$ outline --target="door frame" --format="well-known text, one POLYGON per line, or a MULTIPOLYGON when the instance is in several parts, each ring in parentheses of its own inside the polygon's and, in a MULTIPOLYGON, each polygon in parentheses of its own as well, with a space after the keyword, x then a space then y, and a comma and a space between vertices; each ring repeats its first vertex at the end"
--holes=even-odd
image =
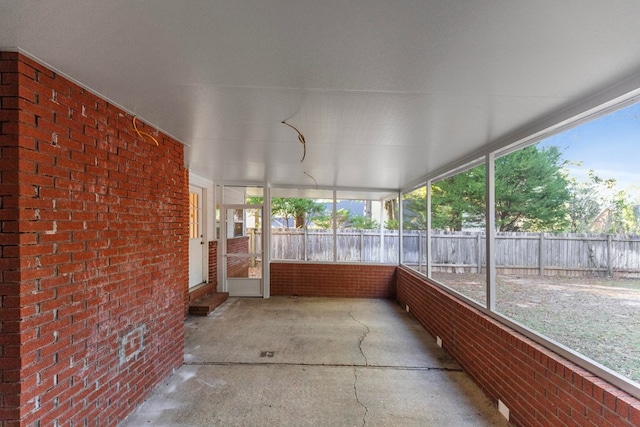
MULTIPOLYGON (((189 184, 189 194, 196 193, 199 195, 198 207, 201 216, 198 218, 200 238, 201 270, 199 276, 201 276, 201 280, 197 283, 191 284, 191 262, 192 258, 191 249, 191 238, 189 235, 189 290, 192 290, 200 285, 208 283, 208 262, 207 227, 207 189, 197 185, 189 184)), ((191 206, 189 206, 189 210, 191 210, 191 206)))
MULTIPOLYGON (((202 285, 210 283, 212 278, 209 277, 209 243, 216 238, 213 234, 215 230, 215 224, 211 224, 212 214, 215 214, 215 201, 214 186, 213 182, 209 180, 196 175, 189 171, 189 193, 192 187, 199 188, 202 192, 202 231, 203 248, 202 253, 203 258, 202 263, 202 285)), ((196 285, 193 287, 188 287, 189 291, 200 288, 196 285)))

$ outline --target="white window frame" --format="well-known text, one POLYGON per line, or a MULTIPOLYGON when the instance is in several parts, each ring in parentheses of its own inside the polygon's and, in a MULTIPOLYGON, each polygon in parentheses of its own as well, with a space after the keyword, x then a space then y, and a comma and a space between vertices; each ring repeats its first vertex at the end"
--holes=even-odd
MULTIPOLYGON (((428 240, 431 229, 430 190, 430 183, 454 175, 471 167, 484 163, 487 167, 486 182, 486 255, 487 259, 486 286, 487 299, 485 307, 451 288, 431 279, 431 264, 428 264, 427 275, 411 269, 443 290, 468 304, 494 319, 512 328, 521 334, 601 378, 633 396, 640 399, 640 384, 633 381, 564 345, 544 336, 528 327, 495 311, 495 260, 492 254, 495 244, 495 158, 529 146, 549 137, 633 104, 640 102, 640 76, 599 94, 546 119, 529 128, 513 134, 510 138, 491 145, 480 151, 462 159, 417 181, 419 183, 407 187, 400 192, 400 265, 410 268, 403 263, 402 238, 402 196, 427 183, 427 223, 429 228, 427 232, 428 240), (481 161, 470 160, 483 156, 481 161)), ((427 259, 431 258, 429 253, 427 259)))

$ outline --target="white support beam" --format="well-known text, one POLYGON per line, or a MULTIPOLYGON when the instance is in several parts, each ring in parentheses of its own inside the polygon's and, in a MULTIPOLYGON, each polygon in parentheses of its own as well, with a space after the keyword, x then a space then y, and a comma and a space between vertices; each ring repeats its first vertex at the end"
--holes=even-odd
POLYGON ((496 230, 495 225, 495 157, 493 152, 486 155, 486 178, 485 182, 486 188, 486 198, 485 202, 486 208, 486 222, 485 226, 486 230, 486 306, 488 310, 495 311, 495 298, 496 294, 495 273, 495 260, 493 254, 493 250, 495 243, 496 230))
POLYGON ((431 242, 432 229, 431 204, 431 180, 428 180, 426 184, 426 255, 427 259, 426 268, 426 274, 428 278, 431 278, 432 274, 431 242))

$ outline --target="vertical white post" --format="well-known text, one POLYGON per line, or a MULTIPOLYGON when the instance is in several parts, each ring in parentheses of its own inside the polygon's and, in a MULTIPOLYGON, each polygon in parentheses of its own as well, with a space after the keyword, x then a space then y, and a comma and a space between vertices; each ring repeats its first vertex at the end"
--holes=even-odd
POLYGON ((271 250, 271 206, 270 187, 268 184, 263 187, 263 207, 262 212, 263 216, 262 221, 262 262, 263 298, 270 298, 270 272, 271 250))
POLYGON ((223 225, 222 220, 222 205, 221 186, 214 183, 214 208, 213 217, 214 239, 217 240, 217 257, 216 261, 218 266, 217 271, 217 284, 216 291, 221 292, 223 291, 223 278, 221 266, 222 262, 222 229, 223 225), (217 214, 218 208, 220 211, 220 230, 216 229, 217 214))
POLYGON ((398 247, 399 251, 398 252, 398 264, 402 264, 404 260, 403 257, 403 217, 404 213, 403 200, 403 192, 399 192, 398 197, 398 240, 399 238, 398 247))
POLYGON ((228 292, 227 277, 227 259, 226 255, 227 247, 227 236, 228 232, 227 227, 227 213, 224 207, 225 199, 224 195, 225 193, 225 186, 221 184, 220 189, 220 238, 218 250, 219 251, 218 258, 218 270, 219 270, 221 279, 219 283, 222 292, 228 292))
POLYGON ((379 257, 379 263, 386 263, 385 248, 384 224, 385 213, 384 208, 384 200, 381 200, 380 205, 380 234, 379 257))
POLYGON ((426 258, 427 262, 426 269, 426 274, 429 279, 432 275, 431 244, 432 225, 431 208, 431 180, 428 180, 426 184, 426 258))
POLYGON ((337 194, 336 190, 333 190, 333 262, 337 262, 337 199, 336 201, 337 194))
POLYGON ((495 311, 495 297, 496 293, 495 274, 495 260, 493 255, 493 251, 496 234, 495 221, 495 188, 494 184, 495 180, 495 157, 493 152, 486 155, 485 165, 486 167, 486 179, 485 183, 486 187, 486 209, 485 214, 486 218, 486 222, 485 226, 486 230, 486 307, 491 311, 495 311))

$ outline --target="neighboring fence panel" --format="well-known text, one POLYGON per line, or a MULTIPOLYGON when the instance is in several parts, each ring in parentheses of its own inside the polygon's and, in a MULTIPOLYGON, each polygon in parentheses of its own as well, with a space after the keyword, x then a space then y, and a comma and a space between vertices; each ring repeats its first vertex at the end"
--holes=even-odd
MULTIPOLYGON (((629 277, 640 277, 640 236, 634 235, 568 234, 534 233, 497 233, 494 253, 498 272, 502 274, 528 274, 577 276, 582 275, 615 275, 629 277)), ((433 271, 452 272, 468 272, 479 271, 486 265, 485 250, 486 241, 483 233, 459 232, 455 233, 433 232, 431 241, 433 271)))

